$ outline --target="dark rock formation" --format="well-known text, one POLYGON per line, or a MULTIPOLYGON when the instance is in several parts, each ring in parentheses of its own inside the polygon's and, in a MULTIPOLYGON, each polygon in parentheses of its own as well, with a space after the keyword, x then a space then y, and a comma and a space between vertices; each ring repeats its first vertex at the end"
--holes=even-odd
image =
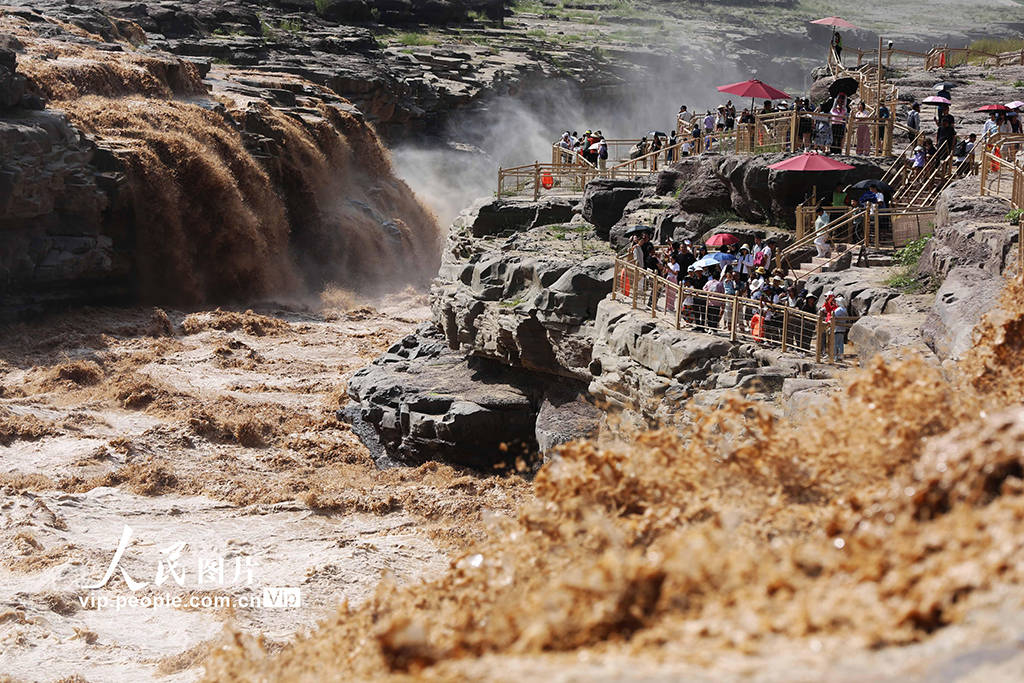
POLYGON ((611 228, 620 220, 627 205, 632 201, 640 197, 644 191, 653 188, 654 181, 641 181, 603 179, 590 182, 586 186, 582 202, 582 217, 595 226, 595 233, 603 239, 608 239, 611 228))
POLYGON ((568 223, 573 217, 577 201, 563 197, 553 197, 537 202, 515 199, 507 200, 489 201, 477 205, 474 216, 470 225, 470 230, 473 237, 496 236, 508 231, 518 231, 561 223, 568 223))
POLYGON ((443 339, 425 331, 419 336, 408 336, 371 365, 358 371, 350 381, 348 391, 359 402, 362 419, 374 426, 389 456, 405 464, 416 464, 435 459, 485 469, 501 462, 512 464, 516 458, 536 451, 534 430, 541 392, 534 378, 527 373, 487 359, 469 359, 448 349, 443 339))
POLYGON ((587 379, 591 345, 588 327, 593 320, 598 302, 611 291, 613 262, 605 244, 596 240, 586 223, 530 228, 547 203, 538 204, 532 211, 523 203, 505 216, 519 215, 523 223, 504 222, 500 224, 509 230, 520 229, 506 238, 493 235, 474 237, 480 214, 494 216, 506 202, 494 202, 463 213, 452 226, 431 299, 435 322, 444 332, 452 348, 545 373, 587 379))

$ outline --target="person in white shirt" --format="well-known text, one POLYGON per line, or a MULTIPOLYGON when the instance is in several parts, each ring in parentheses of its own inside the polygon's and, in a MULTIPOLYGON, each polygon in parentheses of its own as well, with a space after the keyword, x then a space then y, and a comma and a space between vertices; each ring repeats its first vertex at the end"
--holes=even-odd
POLYGON ((748 244, 743 244, 740 248, 738 256, 738 261, 736 265, 736 272, 743 275, 749 276, 753 273, 754 267, 753 263, 754 257, 750 252, 750 248, 748 244))
POLYGON ((817 212, 817 218, 815 222, 815 233, 819 233, 813 243, 817 251, 817 257, 827 257, 831 255, 831 247, 829 243, 829 237, 828 233, 822 230, 829 224, 829 215, 825 212, 823 207, 818 207, 817 212))
POLYGON ((983 139, 987 141, 992 136, 998 132, 999 128, 996 118, 996 112, 990 112, 990 118, 985 121, 983 129, 983 139))

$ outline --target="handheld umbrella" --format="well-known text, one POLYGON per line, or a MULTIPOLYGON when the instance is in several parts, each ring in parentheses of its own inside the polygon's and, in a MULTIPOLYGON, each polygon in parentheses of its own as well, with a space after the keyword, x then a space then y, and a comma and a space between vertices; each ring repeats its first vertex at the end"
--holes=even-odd
POLYGON ((738 237, 729 233, 717 233, 708 239, 705 243, 708 246, 721 246, 735 244, 740 241, 738 237))

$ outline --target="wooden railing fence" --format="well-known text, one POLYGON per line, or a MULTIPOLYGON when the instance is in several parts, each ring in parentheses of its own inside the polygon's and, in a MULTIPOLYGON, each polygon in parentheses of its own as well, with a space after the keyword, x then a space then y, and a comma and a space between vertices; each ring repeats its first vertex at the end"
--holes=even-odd
POLYGON ((615 258, 612 300, 620 298, 631 303, 633 309, 651 313, 653 319, 661 318, 678 329, 685 327, 728 337, 732 341, 744 341, 762 345, 778 347, 784 352, 798 352, 814 355, 816 361, 834 363, 835 335, 848 329, 858 318, 854 316, 834 318, 826 323, 824 312, 810 313, 787 306, 755 299, 700 290, 672 282, 625 259, 615 258))

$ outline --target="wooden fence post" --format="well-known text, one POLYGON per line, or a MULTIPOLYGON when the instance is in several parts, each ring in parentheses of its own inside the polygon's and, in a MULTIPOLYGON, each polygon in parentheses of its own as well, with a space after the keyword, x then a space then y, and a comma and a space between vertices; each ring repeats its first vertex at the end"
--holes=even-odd
POLYGON ((790 313, 790 306, 785 306, 783 310, 782 341, 781 339, 781 350, 784 354, 787 350, 787 344, 790 313))
POLYGON ((739 294, 733 296, 733 304, 731 312, 730 331, 730 340, 734 343, 737 339, 737 323, 739 315, 739 294))
POLYGON ((835 315, 829 323, 828 345, 827 353, 829 360, 829 364, 835 364, 835 344, 836 322, 835 315))
POLYGON ((821 360, 822 341, 821 339, 822 331, 822 316, 823 312, 819 311, 816 319, 815 334, 815 362, 820 364, 821 360))
POLYGON ((658 278, 656 275, 652 277, 651 307, 652 318, 656 318, 657 303, 658 289, 658 278))
POLYGON ((870 247, 870 212, 866 206, 864 210, 863 229, 864 236, 863 238, 865 247, 870 247))
POLYGON ((797 146, 798 127, 799 117, 799 112, 795 109, 791 111, 790 134, 790 151, 795 153, 797 146))
POLYGON ((638 291, 640 287, 638 276, 638 268, 634 265, 632 268, 632 308, 634 311, 637 307, 637 303, 638 291))
POLYGON ((502 195, 502 180, 503 176, 502 169, 499 165, 498 174, 498 198, 500 199, 502 195))
POLYGON ((682 303, 682 287, 681 283, 677 283, 676 286, 677 290, 675 304, 675 310, 676 318, 675 323, 676 329, 680 329, 680 322, 682 303))
POLYGON ((534 170, 534 194, 533 198, 535 202, 539 200, 540 184, 540 167, 539 162, 535 161, 534 170))
POLYGON ((621 271, 620 263, 618 258, 616 258, 614 263, 613 278, 613 286, 611 296, 612 301, 616 301, 616 295, 620 288, 620 284, 619 280, 621 271))

